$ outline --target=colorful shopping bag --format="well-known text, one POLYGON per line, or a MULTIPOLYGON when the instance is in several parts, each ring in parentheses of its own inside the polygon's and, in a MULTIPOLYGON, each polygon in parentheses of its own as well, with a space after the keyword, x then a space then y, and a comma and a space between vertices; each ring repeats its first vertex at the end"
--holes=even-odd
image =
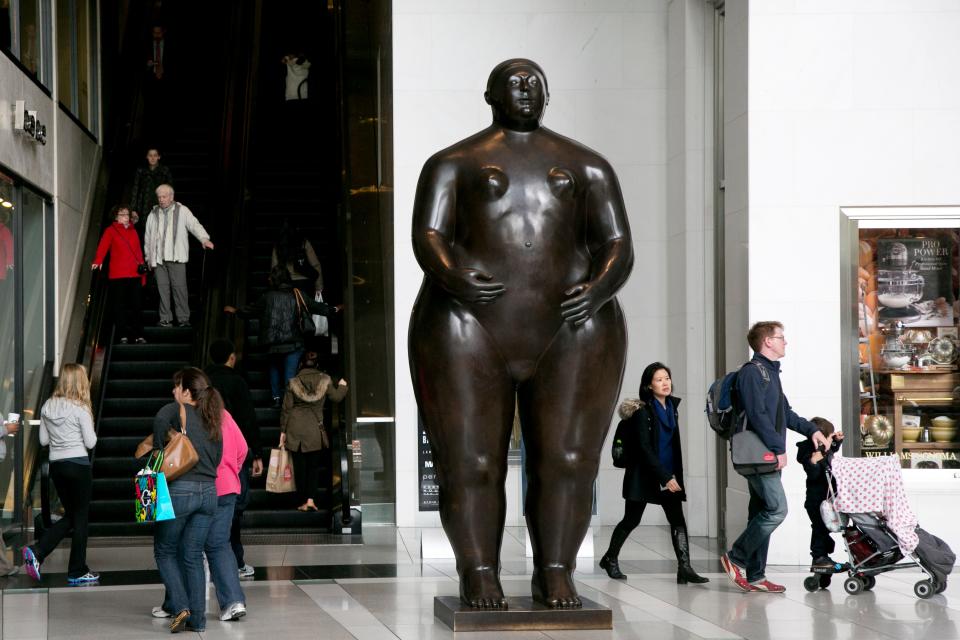
POLYGON ((165 476, 157 470, 162 468, 163 456, 162 451, 157 451, 148 458, 147 465, 135 476, 135 522, 142 523, 171 519, 175 517, 165 476))
POLYGON ((272 449, 271 451, 266 482, 266 491, 274 493, 288 493, 296 490, 293 474, 291 457, 289 453, 284 447, 272 449))

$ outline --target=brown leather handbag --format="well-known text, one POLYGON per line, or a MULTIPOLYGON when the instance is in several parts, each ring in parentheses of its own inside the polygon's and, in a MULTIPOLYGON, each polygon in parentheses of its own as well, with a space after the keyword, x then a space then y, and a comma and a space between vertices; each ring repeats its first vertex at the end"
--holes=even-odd
MULTIPOLYGON (((171 482, 192 469, 200 459, 186 433, 186 416, 185 407, 180 405, 180 417, 181 427, 180 431, 171 428, 167 434, 167 441, 163 451, 163 461, 162 468, 158 470, 163 472, 167 481, 171 482)), ((141 458, 154 449, 154 438, 152 433, 138 445, 135 454, 135 458, 141 458)))

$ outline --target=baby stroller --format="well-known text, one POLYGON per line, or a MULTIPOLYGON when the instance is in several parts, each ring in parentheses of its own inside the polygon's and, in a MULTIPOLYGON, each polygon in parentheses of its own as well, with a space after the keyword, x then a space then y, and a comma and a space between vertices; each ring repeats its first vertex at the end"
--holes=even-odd
POLYGON ((821 514, 828 529, 835 532, 842 532, 842 540, 848 556, 848 562, 835 564, 831 567, 814 565, 810 570, 815 574, 803 580, 805 589, 812 592, 829 586, 833 574, 848 573, 844 583, 845 592, 852 595, 871 590, 876 584, 876 574, 918 567, 925 577, 914 584, 914 594, 923 600, 945 590, 947 586, 947 577, 952 570, 955 556, 946 543, 917 526, 915 518, 905 503, 899 461, 895 456, 868 459, 842 458, 842 464, 855 470, 849 477, 873 486, 872 494, 866 497, 876 499, 877 485, 871 473, 885 473, 891 479, 894 475, 897 482, 881 483, 880 486, 893 487, 898 496, 884 496, 887 505, 891 504, 891 498, 902 501, 898 509, 900 533, 904 534, 904 523, 908 524, 906 539, 911 532, 916 536, 916 545, 911 553, 904 554, 900 540, 883 513, 879 511, 859 512, 843 512, 837 496, 843 488, 834 484, 843 481, 837 477, 831 464, 827 464, 828 497, 821 506, 821 514), (874 469, 864 469, 872 465, 874 469))

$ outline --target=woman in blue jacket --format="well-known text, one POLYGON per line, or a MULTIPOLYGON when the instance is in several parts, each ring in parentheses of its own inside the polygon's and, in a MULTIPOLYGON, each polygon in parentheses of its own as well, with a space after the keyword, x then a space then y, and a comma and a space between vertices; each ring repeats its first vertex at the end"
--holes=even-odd
POLYGON ((678 563, 677 584, 709 582, 707 578, 699 576, 690 565, 689 543, 682 507, 685 496, 683 485, 681 445, 679 434, 678 406, 681 399, 672 396, 671 371, 664 363, 654 362, 646 367, 642 375, 638 400, 627 400, 620 407, 621 420, 615 436, 622 441, 627 460, 623 484, 623 496, 625 500, 625 516, 614 529, 609 547, 599 564, 613 579, 627 579, 618 566, 619 551, 633 529, 639 524, 647 503, 661 504, 671 528, 671 536, 678 563))

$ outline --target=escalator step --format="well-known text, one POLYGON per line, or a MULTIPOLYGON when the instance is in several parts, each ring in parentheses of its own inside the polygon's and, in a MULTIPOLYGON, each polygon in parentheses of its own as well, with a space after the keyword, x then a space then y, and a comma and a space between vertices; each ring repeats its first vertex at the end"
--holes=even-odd
POLYGON ((152 397, 166 397, 172 400, 172 382, 170 378, 150 379, 119 379, 115 378, 107 382, 107 398, 152 397))
POLYGON ((101 438, 113 436, 133 436, 139 434, 143 434, 141 438, 152 432, 153 418, 154 413, 150 415, 130 416, 100 417, 99 428, 98 433, 101 438))
POLYGON ((174 401, 170 395, 163 397, 154 397, 110 398, 105 399, 102 406, 102 415, 106 417, 143 417, 148 416, 152 417, 164 406, 174 401))
POLYGON ((142 379, 149 378, 171 380, 173 374, 181 368, 189 365, 189 357, 181 359, 163 360, 137 360, 123 361, 111 360, 109 371, 109 379, 137 378, 142 379))
POLYGON ((125 345, 121 344, 114 345, 111 356, 111 361, 125 361, 166 360, 189 361, 191 356, 191 344, 175 343, 168 344, 162 343, 149 343, 144 345, 130 344, 125 345))
POLYGON ((142 435, 136 435, 107 437, 102 435, 98 439, 96 450, 97 457, 114 457, 133 456, 137 446, 151 431, 147 431, 142 435))

